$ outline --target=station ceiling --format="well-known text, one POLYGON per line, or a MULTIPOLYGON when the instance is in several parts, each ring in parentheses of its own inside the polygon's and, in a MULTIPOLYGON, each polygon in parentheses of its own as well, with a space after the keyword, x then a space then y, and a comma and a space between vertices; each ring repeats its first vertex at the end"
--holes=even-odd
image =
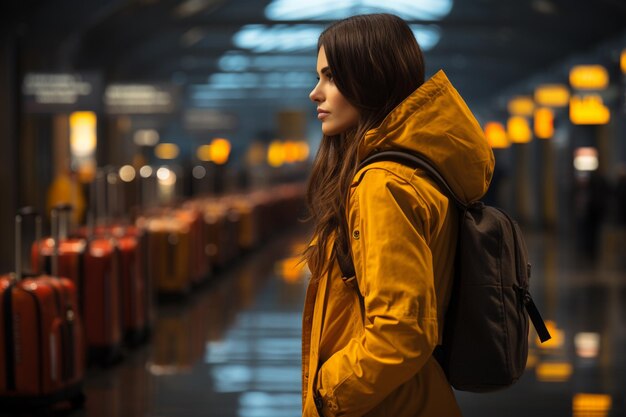
POLYGON ((397 11, 406 11, 410 24, 426 29, 424 42, 435 42, 426 52, 427 75, 443 68, 462 94, 471 101, 481 102, 488 99, 509 86, 575 54, 589 50, 599 43, 626 31, 626 0, 453 0, 446 11, 446 0, 370 1, 320 0, 313 2, 300 1, 302 14, 279 13, 270 20, 268 6, 275 1, 289 8, 288 0, 63 0, 52 1, 22 0, 4 12, 3 20, 30 53, 23 66, 37 71, 68 70, 101 70, 109 81, 157 81, 209 88, 212 82, 248 83, 252 87, 274 82, 274 87, 300 94, 314 85, 316 31, 343 13, 384 11, 380 5, 393 5, 397 11), (300 30, 287 35, 275 49, 262 43, 266 36, 284 36, 287 29, 300 30), (417 10, 438 6, 438 11, 420 16, 417 10), (242 46, 241 39, 252 40, 253 46, 242 46), (281 85, 286 80, 292 80, 295 88, 281 85), (40 50, 45 59, 36 59, 40 50))

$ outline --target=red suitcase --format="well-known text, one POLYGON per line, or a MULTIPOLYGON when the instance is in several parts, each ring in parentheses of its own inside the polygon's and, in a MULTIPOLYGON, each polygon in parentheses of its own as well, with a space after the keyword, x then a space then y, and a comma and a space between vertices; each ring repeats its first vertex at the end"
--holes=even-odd
POLYGON ((150 329, 151 305, 150 301, 151 293, 147 280, 145 260, 145 243, 141 232, 136 228, 131 228, 120 225, 115 225, 107 228, 115 242, 116 252, 119 259, 118 263, 121 288, 122 320, 122 326, 126 343, 130 346, 135 346, 145 341, 149 335, 150 329))
POLYGON ((81 319, 78 313, 76 288, 70 280, 46 275, 33 275, 24 279, 22 275, 21 246, 21 225, 25 217, 35 216, 40 231, 40 217, 31 209, 22 209, 16 217, 16 272, 0 277, 0 377, 0 410, 22 412, 48 408, 60 402, 70 402, 74 408, 83 404, 82 382, 84 375, 84 343, 81 319))
MULTIPOLYGON (((61 235, 59 242, 59 273, 69 278, 77 285, 79 292, 79 303, 84 323, 86 341, 89 362, 106 366, 114 364, 121 359, 122 338, 121 307, 118 259, 114 242, 110 239, 92 236, 86 239, 78 236, 61 235)), ((33 248, 33 263, 39 262, 39 256, 44 256, 46 269, 50 269, 50 261, 53 251, 52 239, 45 239, 33 248)), ((55 208, 63 218, 66 226, 61 228, 67 230, 67 221, 72 206, 64 205, 55 208)))
POLYGON ((106 226, 102 228, 105 234, 112 236, 116 242, 117 251, 119 258, 119 272, 121 283, 122 315, 122 322, 125 339, 128 345, 134 346, 148 339, 153 320, 152 290, 147 278, 147 244, 144 231, 134 226, 130 226, 124 208, 122 183, 117 169, 109 168, 106 172, 107 193, 106 200, 106 226))

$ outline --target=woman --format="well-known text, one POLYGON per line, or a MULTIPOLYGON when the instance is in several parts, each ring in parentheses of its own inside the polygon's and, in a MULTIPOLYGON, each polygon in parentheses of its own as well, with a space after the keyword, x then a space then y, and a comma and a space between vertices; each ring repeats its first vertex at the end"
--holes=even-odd
POLYGON ((319 81, 309 96, 317 105, 323 136, 315 161, 309 184, 308 203, 315 225, 313 239, 304 255, 312 274, 307 293, 303 317, 303 416, 460 416, 460 412, 450 385, 432 353, 441 338, 444 317, 450 293, 457 232, 456 209, 423 172, 389 161, 376 162, 356 172, 360 161, 377 151, 391 149, 419 152, 435 163, 455 192, 468 201, 480 198, 487 190, 495 160, 480 127, 461 98, 441 71, 425 83, 422 53, 410 29, 404 21, 391 14, 356 16, 337 22, 324 31, 319 38, 317 70, 319 81), (358 288, 345 285, 337 262, 337 252, 350 253, 355 267, 358 288))

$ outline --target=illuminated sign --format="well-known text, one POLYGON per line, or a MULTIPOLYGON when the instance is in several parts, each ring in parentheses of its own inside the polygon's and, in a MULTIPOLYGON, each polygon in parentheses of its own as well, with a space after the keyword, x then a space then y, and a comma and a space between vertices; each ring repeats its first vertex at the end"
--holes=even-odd
POLYGON ((608 71, 603 66, 597 65, 587 65, 585 66, 576 66, 571 69, 569 79, 570 77, 570 84, 574 89, 589 90, 602 90, 607 88, 609 83, 609 78, 608 71))
POLYGON ((544 382, 563 382, 569 380, 573 372, 573 368, 570 363, 560 362, 549 362, 547 363, 540 363, 536 368, 536 375, 538 380, 544 382))
POLYGON ((518 96, 509 101, 507 108, 510 114, 516 116, 523 116, 528 117, 532 116, 535 106, 534 101, 530 97, 524 96, 518 96))
POLYGON ((78 110, 98 110, 100 106, 101 82, 100 76, 96 74, 48 73, 28 73, 24 78, 22 89, 24 100, 24 108, 27 113, 65 113, 78 110))
POLYGON ((504 127, 501 123, 495 122, 489 122, 485 124, 484 131, 485 135, 490 145, 493 149, 506 148, 510 146, 510 142, 504 127))
POLYGON ((576 170, 581 172, 588 171, 593 171, 597 170, 599 166, 598 153, 597 149, 593 147, 582 147, 575 150, 573 163, 576 170))
POLYGON ((527 143, 531 141, 532 137, 528 120, 526 118, 519 116, 513 116, 508 119, 507 124, 507 131, 508 137, 512 143, 527 143))
POLYGON ((576 95, 571 98, 570 103, 570 119, 573 124, 580 125, 596 125, 607 124, 610 119, 610 110, 605 106, 601 97, 596 94, 589 94, 591 95, 580 96, 576 95))
POLYGON ((406 20, 441 20, 451 12, 453 0, 387 0, 383 2, 376 0, 321 0, 316 3, 316 7, 303 7, 303 0, 274 0, 266 7, 265 14, 268 19, 281 21, 286 20, 335 20, 359 14, 382 13, 391 13, 397 15, 406 20))
POLYGON ((620 61, 620 65, 622 73, 626 74, 626 49, 624 49, 621 54, 620 61))
POLYGON ((576 349, 576 353, 579 357, 584 358, 597 358, 600 346, 600 341, 601 339, 600 334, 591 332, 582 332, 576 334, 574 340, 574 344, 576 349))
POLYGON ((570 97, 569 89, 564 85, 551 84, 553 85, 541 85, 536 88, 534 95, 535 100, 538 105, 549 107, 564 107, 568 105, 570 97))
POLYGON ((81 158, 93 156, 97 145, 96 122, 96 115, 92 112, 74 112, 69 116, 70 132, 70 149, 73 156, 81 158))
POLYGON ((535 137, 542 139, 547 139, 551 138, 554 134, 554 114, 552 110, 547 108, 539 108, 535 111, 534 118, 534 127, 535 137))
POLYGON ((176 108, 178 100, 178 89, 172 86, 164 85, 140 84, 113 84, 106 87, 104 98, 106 112, 110 114, 168 114, 173 112, 176 108))
MULTIPOLYGON (((239 48, 249 50, 258 53, 276 52, 283 53, 301 51, 315 51, 317 46, 317 40, 324 29, 324 25, 308 24, 296 24, 292 25, 282 24, 271 25, 255 24, 249 24, 242 27, 238 32, 233 35, 233 44, 239 48)), ((427 25, 411 24, 410 27, 422 50, 427 51, 433 48, 439 41, 441 37, 441 29, 436 25, 427 25)))
POLYGON ((606 417, 612 408, 612 397, 605 394, 594 394, 580 393, 574 395, 572 405, 573 413, 573 417, 585 417, 589 416, 600 417, 606 417))

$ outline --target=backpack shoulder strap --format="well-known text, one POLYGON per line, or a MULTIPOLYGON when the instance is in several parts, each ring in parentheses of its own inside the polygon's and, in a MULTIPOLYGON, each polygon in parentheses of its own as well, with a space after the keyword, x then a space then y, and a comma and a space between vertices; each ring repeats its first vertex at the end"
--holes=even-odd
MULTIPOLYGON (((367 166, 380 161, 393 161, 409 167, 424 169, 439 187, 441 192, 454 201, 461 210, 465 210, 468 206, 461 199, 457 197, 443 177, 435 167, 434 164, 425 157, 417 153, 410 153, 406 151, 396 151, 391 150, 378 152, 364 159, 360 164, 357 170, 358 171, 367 166)), ((352 281, 355 276, 355 270, 352 258, 349 249, 345 250, 340 250, 336 246, 334 249, 340 269, 342 273, 342 278, 346 284, 352 281)))
POLYGON ((435 181, 440 188, 441 192, 445 194, 448 198, 452 199, 459 208, 463 210, 467 209, 467 204, 462 201, 454 192, 432 162, 424 156, 418 153, 413 153, 406 151, 389 150, 378 152, 364 159, 359 166, 357 172, 366 166, 379 161, 392 161, 414 168, 420 168, 426 171, 431 178, 435 181))

